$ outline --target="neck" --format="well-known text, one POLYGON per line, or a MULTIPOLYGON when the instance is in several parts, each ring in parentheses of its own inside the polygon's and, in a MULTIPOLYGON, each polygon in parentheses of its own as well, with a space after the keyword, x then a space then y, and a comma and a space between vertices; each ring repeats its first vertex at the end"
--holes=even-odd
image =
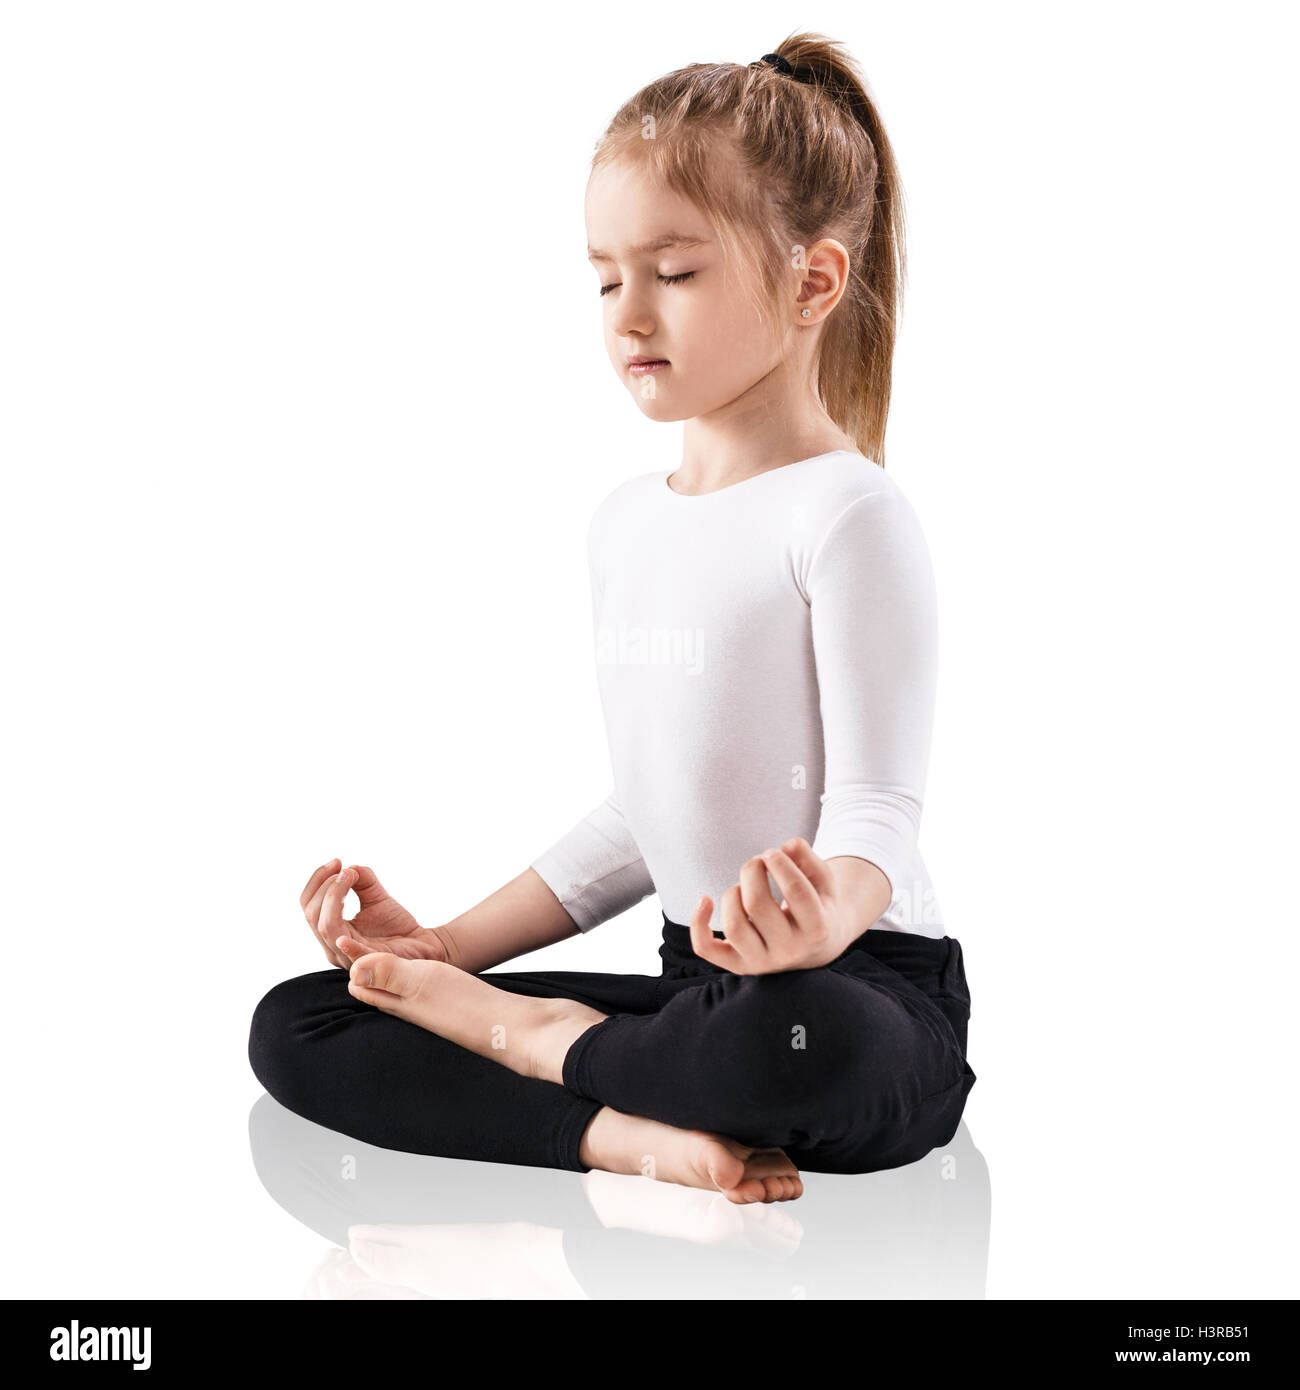
POLYGON ((839 450, 856 451, 856 442, 830 419, 814 392, 787 390, 775 373, 723 409, 685 421, 681 465, 671 476, 671 488, 682 493, 702 493, 726 487, 776 467, 839 450))

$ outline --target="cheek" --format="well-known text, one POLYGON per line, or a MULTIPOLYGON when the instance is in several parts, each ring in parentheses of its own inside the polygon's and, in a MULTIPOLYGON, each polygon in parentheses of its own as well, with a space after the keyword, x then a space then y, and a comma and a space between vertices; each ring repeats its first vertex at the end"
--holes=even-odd
POLYGON ((772 355, 767 332, 751 311, 724 296, 710 296, 707 300, 703 297, 692 304, 686 337, 691 365, 698 378, 723 385, 745 384, 771 367, 772 355))
POLYGON ((693 296, 688 303, 683 303, 675 317, 674 336, 687 345, 692 359, 697 367, 704 368, 716 363, 718 349, 728 338, 725 316, 727 312, 725 305, 705 296, 693 296))
POLYGON ((765 355, 767 331, 745 290, 732 288, 721 278, 710 280, 707 292, 691 295, 689 305, 690 329, 692 340, 708 345, 714 350, 715 364, 720 368, 728 361, 758 359, 765 355))
POLYGON ((602 331, 605 347, 611 361, 621 366, 623 358, 623 349, 619 338, 612 326, 612 316, 608 308, 602 308, 602 331))

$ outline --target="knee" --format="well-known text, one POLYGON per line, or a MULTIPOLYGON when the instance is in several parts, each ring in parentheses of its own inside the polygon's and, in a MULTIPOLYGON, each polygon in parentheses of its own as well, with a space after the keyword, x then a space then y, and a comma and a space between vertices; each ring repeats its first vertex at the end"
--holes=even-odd
POLYGON ((905 999, 830 969, 745 977, 723 977, 707 986, 713 995, 699 1042, 701 1069, 707 1068, 719 1123, 711 1125, 745 1142, 798 1147, 818 1154, 818 1165, 827 1171, 862 1172, 912 1161, 944 1141, 959 1119, 959 1061, 945 1028, 912 1011, 905 999))
POLYGON ((882 1038, 869 999, 860 987, 824 969, 730 978, 718 1020, 721 1025, 705 1043, 718 1063, 718 1080, 726 1087, 737 1086, 759 1109, 790 1115, 824 1115, 843 1091, 859 1086, 866 1068, 880 1055, 882 1038))
POLYGON ((313 1034, 343 1003, 354 1003, 346 990, 346 974, 337 968, 285 980, 266 992, 252 1014, 247 1053, 253 1073, 272 1096, 293 1110, 299 1098, 313 1034))
POLYGON ((828 970, 821 969, 741 977, 729 1003, 731 1020, 763 1057, 784 1057, 788 1053, 829 1061, 832 1057, 841 1060, 864 1045, 871 1025, 871 1010, 863 989, 828 970))
POLYGON ((787 1116, 812 1131, 857 1126, 887 1116, 901 1116, 950 1083, 955 1062, 950 1045, 933 1034, 897 997, 831 970, 821 969, 742 978, 731 1000, 727 1030, 738 1073, 746 1078, 749 1095, 761 1107, 787 1116))

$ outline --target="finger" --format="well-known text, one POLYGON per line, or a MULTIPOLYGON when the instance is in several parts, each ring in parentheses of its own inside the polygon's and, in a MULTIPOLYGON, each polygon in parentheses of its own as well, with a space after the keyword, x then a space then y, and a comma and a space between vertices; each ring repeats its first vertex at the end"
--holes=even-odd
POLYGON ((344 934, 343 903, 351 883, 352 873, 351 868, 343 870, 326 882, 317 925, 318 935, 328 949, 332 949, 334 943, 340 935, 344 934))
POLYGON ((322 949, 329 964, 338 968, 347 969, 350 963, 347 958, 342 956, 335 950, 325 944, 327 943, 321 942, 322 949))
POLYGON ((766 864, 762 856, 755 856, 742 864, 739 876, 739 884, 742 907, 764 944, 770 944, 769 937, 780 932, 787 922, 771 892, 768 880, 766 864))
POLYGON ((329 947, 326 943, 322 943, 326 950, 327 956, 332 964, 342 969, 347 970, 351 963, 350 959, 335 948, 329 947))
POLYGON ((314 895, 304 909, 305 915, 313 930, 318 930, 320 913, 326 891, 336 875, 332 873, 324 878, 318 886, 314 895))
POLYGON ((734 949, 729 944, 714 937, 709 923, 712 913, 712 900, 706 895, 702 895, 690 919, 690 937, 693 950, 698 957, 727 970, 733 970, 737 959, 734 949))
POLYGON ((338 860, 336 856, 313 872, 300 896, 300 906, 306 911, 308 905, 317 894, 317 891, 331 874, 337 872, 338 860))
POLYGON ((317 915, 308 918, 308 925, 330 964, 346 968, 347 963, 346 959, 341 957, 334 946, 323 934, 320 928, 317 908, 317 915))
MULTIPOLYGON (((331 955, 328 942, 320 934, 319 920, 321 908, 326 890, 335 874, 327 873, 322 877, 319 869, 309 882, 308 887, 313 883, 317 885, 310 899, 303 906, 304 915, 312 931, 320 941, 328 956, 331 955)), ((337 865, 339 860, 330 861, 330 865, 337 865)), ((323 870, 331 866, 322 866, 323 870)))
POLYGON ((388 900, 390 896, 378 879, 371 867, 353 865, 352 869, 354 876, 352 887, 363 908, 372 906, 388 900))
POLYGON ((433 960, 447 963, 447 957, 427 941, 419 938, 372 938, 356 932, 354 919, 345 920, 345 932, 333 941, 334 947, 347 955, 349 963, 360 955, 372 952, 385 952, 406 960, 433 960))
POLYGON ((345 969, 348 963, 333 947, 328 939, 322 935, 320 928, 320 913, 326 890, 335 876, 332 870, 339 862, 336 857, 314 872, 300 898, 307 923, 320 944, 328 962, 345 969))
POLYGON ((720 912, 722 929, 727 942, 736 948, 747 970, 751 970, 766 954, 764 942, 744 911, 739 885, 734 885, 723 894, 720 912))
POLYGON ((781 847, 800 868, 819 895, 828 895, 833 887, 833 875, 827 862, 813 851, 808 841, 803 837, 796 837, 784 843, 781 847))
POLYGON ((822 909, 821 897, 800 865, 783 848, 766 851, 764 858, 768 868, 784 895, 795 928, 806 928, 815 924, 822 909))

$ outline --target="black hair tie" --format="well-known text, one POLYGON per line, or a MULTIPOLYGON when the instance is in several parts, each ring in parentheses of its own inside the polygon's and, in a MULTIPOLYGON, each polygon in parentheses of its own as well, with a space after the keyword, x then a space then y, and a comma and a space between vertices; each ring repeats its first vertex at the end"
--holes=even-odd
POLYGON ((781 55, 776 53, 763 54, 760 60, 784 75, 793 75, 794 68, 787 59, 781 55))

